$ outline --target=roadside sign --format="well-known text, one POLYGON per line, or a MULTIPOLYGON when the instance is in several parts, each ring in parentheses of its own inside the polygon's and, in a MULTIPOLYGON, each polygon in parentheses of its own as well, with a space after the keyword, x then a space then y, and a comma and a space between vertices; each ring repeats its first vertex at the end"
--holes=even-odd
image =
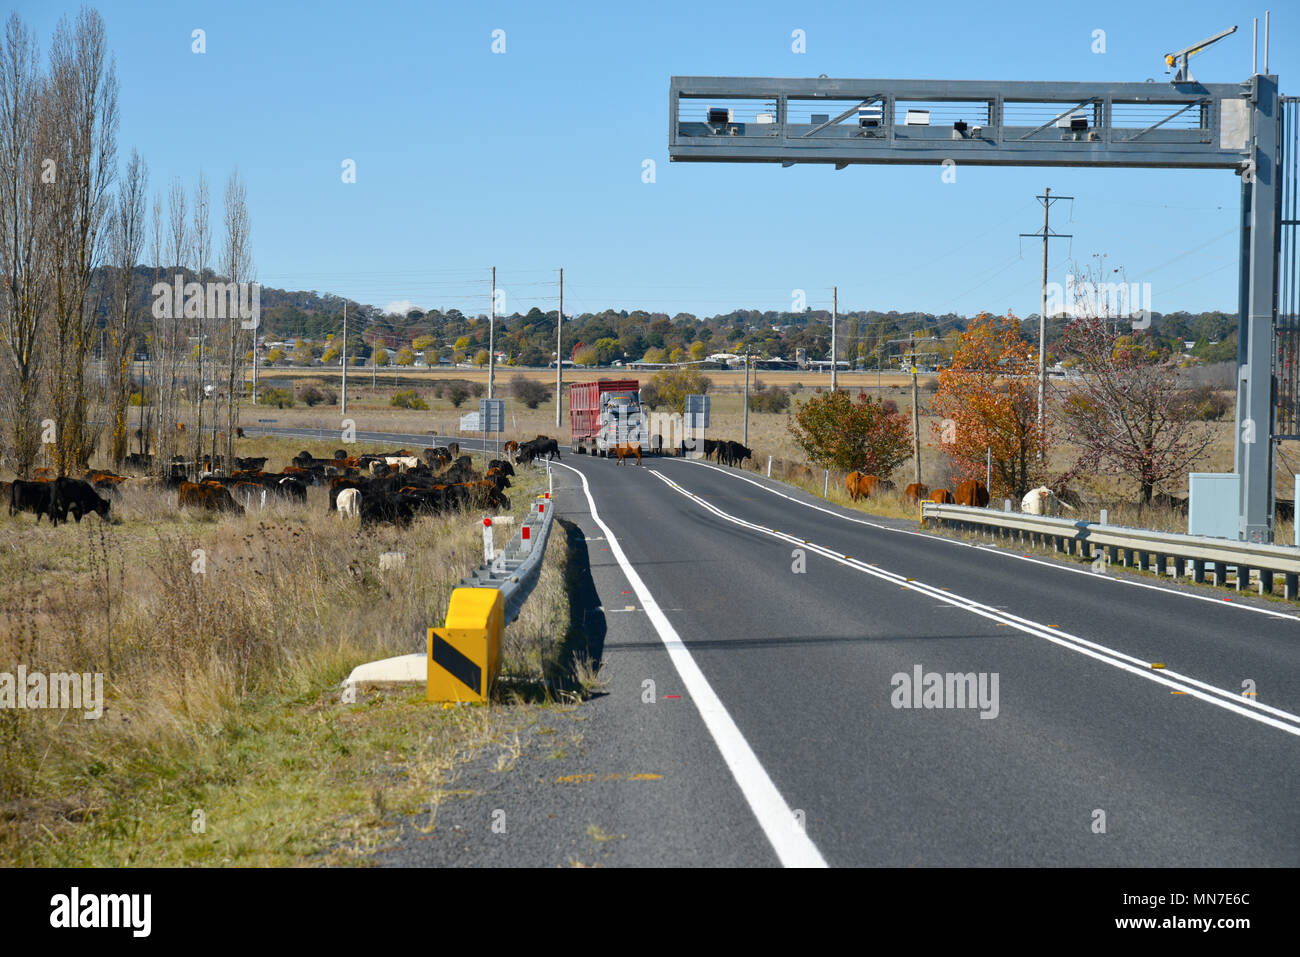
POLYGON ((489 433, 499 433, 504 432, 504 409, 505 403, 503 399, 480 399, 478 416, 480 425, 478 431, 489 433))
POLYGON ((697 395, 686 395, 685 400, 683 427, 701 431, 710 427, 710 396, 703 394, 697 395))
POLYGON ((461 432, 475 431, 480 431, 479 425, 480 421, 480 413, 468 413, 461 416, 460 421, 459 428, 461 432))
POLYGON ((277 423, 279 419, 258 419, 257 421, 262 424, 268 424, 277 423))

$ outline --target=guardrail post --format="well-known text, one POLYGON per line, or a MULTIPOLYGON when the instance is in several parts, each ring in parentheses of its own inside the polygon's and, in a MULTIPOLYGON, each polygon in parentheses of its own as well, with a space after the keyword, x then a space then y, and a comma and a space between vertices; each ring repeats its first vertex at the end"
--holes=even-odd
POLYGON ((1126 548, 1123 551, 1123 566, 1126 568, 1132 566, 1134 559, 1134 550, 1126 548))
POLYGON ((1198 559, 1192 559, 1192 566, 1193 569, 1192 576, 1193 581, 1198 584, 1204 583, 1205 579, 1205 561, 1198 559))
POLYGON ((1239 592, 1245 589, 1249 589, 1249 585, 1251 574, 1251 568, 1239 565, 1236 566, 1235 583, 1235 590, 1239 592))
POLYGON ((1185 559, 1179 556, 1175 556, 1173 560, 1174 564, 1174 576, 1176 580, 1185 577, 1185 559))
POLYGON ((1105 551, 1107 563, 1112 564, 1117 564, 1119 561, 1117 546, 1105 546, 1105 551))
POLYGON ((1297 594, 1300 589, 1300 575, 1292 573, 1286 573, 1284 580, 1284 597, 1289 600, 1297 598, 1297 594))
POLYGON ((1273 571, 1262 568, 1258 570, 1259 578, 1259 593, 1262 595, 1267 594, 1271 595, 1273 591, 1273 571))
POLYGON ((1213 572, 1215 579, 1216 586, 1222 586, 1226 585, 1226 564, 1216 561, 1213 564, 1213 572))

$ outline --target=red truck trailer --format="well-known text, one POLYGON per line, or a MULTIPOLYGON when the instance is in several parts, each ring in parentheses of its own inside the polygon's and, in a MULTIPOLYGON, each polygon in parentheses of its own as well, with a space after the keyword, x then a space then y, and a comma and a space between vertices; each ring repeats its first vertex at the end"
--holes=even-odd
POLYGON ((648 452, 649 437, 640 402, 639 381, 632 379, 571 383, 569 401, 571 428, 571 443, 575 451, 582 449, 593 454, 607 454, 613 445, 634 441, 648 452))

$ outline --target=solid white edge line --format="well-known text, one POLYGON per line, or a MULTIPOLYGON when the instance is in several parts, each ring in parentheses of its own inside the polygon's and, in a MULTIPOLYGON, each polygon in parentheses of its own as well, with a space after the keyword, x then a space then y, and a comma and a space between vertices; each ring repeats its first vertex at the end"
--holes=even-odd
POLYGON ((952 606, 998 622, 1156 683, 1165 685, 1224 709, 1299 737, 1300 727, 1271 716, 1275 714, 1300 725, 1300 716, 1250 699, 1239 699, 1235 694, 1175 672, 1149 670, 1149 664, 1105 646, 980 603, 954 592, 943 590, 914 579, 870 565, 804 539, 756 524, 732 515, 679 485, 655 469, 649 472, 680 494, 693 500, 704 509, 729 522, 805 548, 848 567, 940 600, 952 606))
POLYGON ((628 560, 611 528, 600 517, 586 477, 579 469, 557 462, 552 463, 575 472, 580 478, 594 521, 605 533, 610 549, 656 630, 690 696, 756 819, 784 867, 828 867, 827 863, 796 819, 794 814, 776 787, 648 588, 628 560))
POLYGON ((845 515, 823 506, 801 500, 751 479, 723 468, 695 460, 682 459, 749 484, 799 505, 822 512, 844 521, 894 533, 909 535, 962 547, 974 548, 1020 561, 1024 561, 1065 572, 1090 576, 1097 579, 1159 591, 1164 594, 1209 602, 1219 606, 1254 612, 1285 620, 1300 621, 1300 616, 1267 608, 1233 602, 1220 597, 1199 594, 1123 577, 1118 577, 1022 555, 998 546, 978 545, 943 536, 900 528, 845 515))

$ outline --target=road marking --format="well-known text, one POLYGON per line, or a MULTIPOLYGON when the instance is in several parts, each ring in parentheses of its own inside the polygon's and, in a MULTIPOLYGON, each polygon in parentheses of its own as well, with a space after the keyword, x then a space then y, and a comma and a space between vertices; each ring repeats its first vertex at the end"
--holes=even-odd
MULTIPOLYGON (((1032 636, 1038 637, 1121 670, 1184 692, 1218 707, 1300 737, 1300 716, 1256 701, 1242 702, 1240 694, 1221 689, 1195 678, 1165 669, 1153 672, 1149 663, 1093 641, 975 601, 954 592, 946 592, 935 587, 845 556, 824 546, 806 542, 805 547, 817 554, 882 580, 903 586, 988 619, 1001 622, 1032 636)), ((698 496, 691 495, 699 505, 725 521, 789 542, 797 542, 801 540, 729 514, 698 496)), ((681 494, 688 495, 687 491, 657 470, 651 469, 650 473, 681 494)))
MULTIPOLYGON (((1235 603, 1232 598, 1222 598, 1211 595, 1203 595, 1128 578, 1099 574, 1090 569, 1078 568, 1025 555, 1018 555, 995 545, 982 545, 895 527, 844 515, 831 509, 801 500, 729 470, 692 460, 686 460, 737 480, 749 483, 773 495, 784 498, 799 505, 819 511, 845 521, 899 534, 911 535, 956 546, 988 550, 1007 557, 1066 572, 1085 575, 1127 585, 1160 591, 1165 594, 1220 604, 1233 602, 1234 608, 1300 622, 1300 616, 1267 608, 1235 603)), ((695 498, 694 493, 684 490, 685 494, 695 498)))
POLYGON ((826 867, 827 863, 815 845, 797 825, 794 813, 784 799, 676 631, 627 557, 612 530, 600 517, 586 477, 579 469, 556 463, 577 473, 590 506, 591 519, 603 530, 614 555, 664 645, 675 668, 756 819, 784 867, 826 867))

